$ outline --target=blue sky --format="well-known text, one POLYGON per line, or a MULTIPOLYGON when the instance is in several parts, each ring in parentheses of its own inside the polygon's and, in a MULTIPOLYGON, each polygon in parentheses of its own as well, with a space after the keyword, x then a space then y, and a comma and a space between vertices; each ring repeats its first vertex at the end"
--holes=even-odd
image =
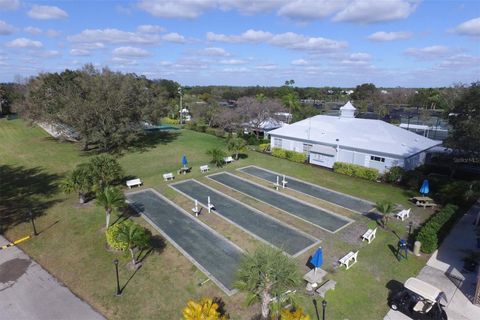
POLYGON ((335 86, 350 87, 367 82, 386 87, 399 86, 417 87, 446 86, 480 80, 480 1, 376 0, 170 0, 106 1, 42 1, 0 0, 0 81, 13 81, 43 72, 79 68, 86 63, 121 71, 142 74, 152 79, 161 78, 176 80, 183 85, 282 85, 286 79, 294 79, 297 86, 335 86))

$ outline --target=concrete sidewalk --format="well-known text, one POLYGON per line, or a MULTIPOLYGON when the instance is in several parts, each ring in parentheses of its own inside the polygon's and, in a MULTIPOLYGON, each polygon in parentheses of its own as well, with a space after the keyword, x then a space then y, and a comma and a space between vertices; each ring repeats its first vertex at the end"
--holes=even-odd
MULTIPOLYGON (((446 293, 448 303, 445 309, 450 320, 475 320, 480 319, 480 306, 475 305, 471 302, 475 291, 476 281, 476 273, 463 271, 463 259, 469 250, 478 250, 476 247, 476 236, 474 230, 473 224, 478 212, 480 211, 480 204, 478 201, 460 220, 454 227, 437 251, 433 254, 417 277, 422 280, 435 286, 446 293), (457 287, 458 282, 455 278, 459 278, 464 279, 462 284, 457 287)), ((398 312, 390 310, 384 320, 406 320, 411 319, 398 312)))
MULTIPOLYGON (((58 281, 38 264, 17 247, 11 247, 0 251, 0 320, 65 320, 69 319, 82 320, 102 320, 106 318, 91 308, 88 304, 77 297, 66 287, 58 281)), ((0 235, 0 246, 6 245, 8 241, 0 235)))

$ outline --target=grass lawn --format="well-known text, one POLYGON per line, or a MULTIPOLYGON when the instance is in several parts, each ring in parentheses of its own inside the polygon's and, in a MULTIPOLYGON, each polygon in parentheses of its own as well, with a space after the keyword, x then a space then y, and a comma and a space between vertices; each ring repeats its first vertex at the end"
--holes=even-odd
MULTIPOLYGON (((110 319, 179 319, 183 308, 188 300, 208 296, 221 298, 233 319, 249 319, 259 310, 258 306, 246 307, 242 293, 227 298, 211 281, 200 288, 197 283, 207 278, 169 243, 159 244, 156 250, 145 258, 143 267, 134 273, 124 267, 129 260, 127 256, 107 251, 105 247, 105 237, 101 230, 104 223, 104 213, 93 202, 79 206, 75 195, 65 196, 52 187, 61 177, 78 163, 86 161, 89 155, 83 155, 75 144, 55 142, 39 127, 30 127, 22 120, 9 121, 2 119, 0 123, 0 169, 1 186, 14 189, 22 185, 22 194, 8 194, 20 201, 24 196, 36 204, 40 201, 44 214, 37 219, 37 229, 42 231, 39 236, 20 245, 25 251, 77 294, 110 319), (46 196, 36 189, 29 194, 28 189, 32 184, 18 180, 18 175, 30 173, 35 169, 36 184, 42 185, 43 175, 49 175, 52 192, 46 196), (121 259, 121 281, 126 285, 123 297, 114 297, 115 284, 113 258, 121 259)), ((255 200, 222 187, 200 174, 198 167, 210 161, 205 151, 213 147, 224 147, 224 141, 214 136, 186 130, 164 137, 150 146, 125 153, 118 159, 127 175, 140 177, 147 187, 153 187, 189 211, 192 202, 167 186, 162 177, 163 172, 175 172, 181 165, 181 157, 184 153, 195 170, 186 176, 177 176, 176 181, 185 178, 195 178, 304 231, 322 240, 326 256, 325 268, 330 271, 329 278, 337 280, 337 288, 327 294, 329 319, 382 319, 387 310, 386 299, 388 292, 386 285, 391 280, 403 281, 418 272, 425 263, 424 256, 398 262, 388 246, 396 246, 398 239, 392 232, 379 230, 375 241, 368 246, 357 238, 366 230, 367 218, 333 206, 329 209, 357 221, 334 235, 294 218, 255 200), (348 251, 360 249, 359 262, 347 271, 333 267, 336 261, 348 251)), ((280 172, 339 191, 372 201, 388 199, 407 207, 410 194, 402 189, 391 186, 348 177, 315 167, 293 163, 255 152, 248 152, 248 157, 219 169, 213 169, 210 173, 223 170, 232 171, 236 168, 252 164, 280 172)), ((257 240, 215 215, 203 215, 201 219, 244 249, 250 250, 259 244, 257 240)), ((20 223, 7 230, 6 235, 11 241, 31 232, 30 223, 20 223)), ((315 319, 315 311, 311 298, 300 294, 301 305, 315 319)), ((402 236, 406 233, 406 224, 393 220, 390 227, 402 236)), ((414 209, 415 220, 419 223, 430 214, 430 210, 414 209)), ((307 271, 305 264, 311 251, 296 258, 302 274, 307 271)), ((317 205, 326 205, 319 200, 296 194, 299 198, 317 205)), ((133 218, 139 222, 148 226, 141 218, 133 218)), ((6 210, 0 206, 0 214, 5 214, 6 210)))

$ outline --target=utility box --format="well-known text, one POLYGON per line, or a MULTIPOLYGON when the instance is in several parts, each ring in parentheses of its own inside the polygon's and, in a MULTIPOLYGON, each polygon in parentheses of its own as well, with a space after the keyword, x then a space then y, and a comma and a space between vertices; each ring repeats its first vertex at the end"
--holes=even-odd
POLYGON ((419 241, 415 241, 414 245, 413 252, 415 256, 420 256, 420 254, 421 242, 419 241))

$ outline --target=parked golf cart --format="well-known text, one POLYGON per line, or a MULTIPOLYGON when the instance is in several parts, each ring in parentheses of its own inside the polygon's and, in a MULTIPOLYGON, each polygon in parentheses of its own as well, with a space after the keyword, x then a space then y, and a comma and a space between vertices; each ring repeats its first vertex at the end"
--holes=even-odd
POLYGON ((404 284, 402 290, 394 294, 389 300, 389 304, 392 309, 403 313, 414 320, 447 320, 448 318, 443 306, 442 301, 447 302, 445 294, 437 288, 421 280, 411 277, 404 284))

